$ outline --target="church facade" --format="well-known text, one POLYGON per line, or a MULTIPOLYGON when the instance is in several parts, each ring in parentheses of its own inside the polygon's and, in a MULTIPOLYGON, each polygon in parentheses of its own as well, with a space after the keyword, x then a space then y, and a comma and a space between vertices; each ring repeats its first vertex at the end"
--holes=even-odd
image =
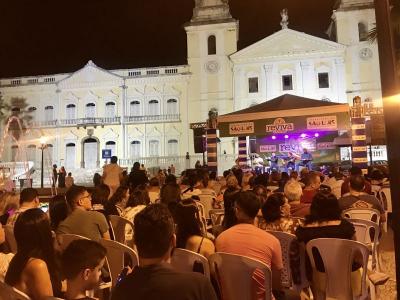
MULTIPOLYGON (((333 12, 329 32, 331 40, 323 39, 290 29, 289 19, 286 11, 282 12, 281 30, 252 45, 238 51, 239 22, 231 17, 227 0, 197 0, 192 19, 185 26, 187 37, 187 65, 152 68, 132 68, 120 70, 105 70, 91 61, 75 73, 0 79, 0 91, 4 99, 25 98, 27 105, 26 112, 33 117, 28 135, 17 142, 8 137, 2 155, 2 161, 31 160, 40 163, 39 136, 47 136, 47 152, 52 162, 66 167, 67 171, 81 168, 96 169, 102 165, 102 150, 109 149, 121 159, 121 163, 127 166, 141 158, 153 158, 154 167, 158 166, 165 167, 177 158, 194 153, 193 136, 190 124, 205 121, 210 110, 217 110, 220 115, 260 103, 286 93, 322 100, 342 103, 351 102, 354 96, 358 95, 381 107, 381 95, 377 44, 369 42, 367 38, 368 31, 374 26, 375 18, 373 0, 342 0, 333 12)), ((219 152, 234 155, 237 141, 223 138, 219 144, 219 152)))

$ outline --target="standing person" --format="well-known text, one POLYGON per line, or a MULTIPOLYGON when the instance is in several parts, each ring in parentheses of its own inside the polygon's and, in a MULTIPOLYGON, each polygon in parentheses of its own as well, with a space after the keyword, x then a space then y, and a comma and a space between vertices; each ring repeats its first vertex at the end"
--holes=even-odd
POLYGON ((217 300, 216 295, 210 282, 204 275, 193 272, 185 273, 175 271, 168 262, 170 259, 172 249, 176 247, 176 238, 174 232, 174 222, 172 217, 167 208, 161 204, 154 204, 147 207, 136 215, 134 222, 134 231, 135 243, 138 250, 139 260, 139 266, 135 267, 132 273, 130 274, 117 285, 112 295, 112 300, 160 299, 167 300, 217 300))
POLYGON ((61 278, 56 258, 53 239, 49 220, 46 214, 41 210, 37 208, 27 210, 18 217, 14 227, 14 233, 17 246, 17 252, 11 261, 5 279, 5 283, 16 288, 33 299, 45 299, 52 296, 61 297, 61 278))
POLYGON ((58 176, 57 165, 55 164, 53 164, 53 167, 52 171, 53 173, 52 178, 53 184, 52 182, 52 187, 56 187, 57 180, 58 176))
POLYGON ((131 173, 129 175, 129 184, 131 191, 134 191, 135 190, 137 186, 144 185, 148 182, 148 179, 146 174, 145 171, 140 169, 140 164, 139 162, 135 162, 132 169, 131 173))
POLYGON ((190 157, 189 152, 186 152, 185 161, 185 169, 190 169, 190 157))
POLYGON ((274 151, 271 155, 270 159, 269 157, 270 165, 270 172, 279 170, 278 159, 279 161, 278 157, 277 157, 275 152, 274 151))
POLYGON ((112 156, 111 159, 110 164, 104 166, 103 169, 103 176, 102 174, 103 183, 109 186, 110 190, 110 196, 112 196, 120 185, 120 181, 121 183, 123 169, 117 164, 118 160, 117 156, 112 156))
POLYGON ((303 148, 303 153, 302 153, 300 158, 301 162, 299 164, 300 166, 307 167, 311 172, 312 168, 312 165, 313 157, 311 153, 309 153, 307 148, 303 148))
POLYGON ((58 187, 61 188, 65 188, 66 186, 65 180, 66 178, 66 174, 67 176, 65 168, 62 165, 58 173, 58 187))
MULTIPOLYGON (((274 236, 259 228, 254 225, 255 218, 260 210, 260 203, 255 194, 251 191, 245 192, 238 192, 234 206, 237 222, 237 224, 222 232, 216 239, 216 252, 223 252, 245 256, 258 260, 266 264, 272 270, 272 290, 277 291, 282 290, 281 283, 281 272, 283 268, 282 255, 280 243, 274 236)), ((262 273, 256 271, 254 275, 255 285, 257 293, 257 299, 265 299, 265 279, 262 273)))
POLYGON ((74 186, 74 177, 73 179, 72 174, 73 173, 69 172, 67 177, 65 179, 65 186, 66 188, 70 188, 73 184, 74 186))
POLYGON ((172 163, 170 167, 171 171, 171 174, 174 175, 175 175, 176 169, 174 165, 172 163))
POLYGON ((202 166, 199 160, 197 160, 195 164, 195 169, 201 169, 202 167, 202 166))

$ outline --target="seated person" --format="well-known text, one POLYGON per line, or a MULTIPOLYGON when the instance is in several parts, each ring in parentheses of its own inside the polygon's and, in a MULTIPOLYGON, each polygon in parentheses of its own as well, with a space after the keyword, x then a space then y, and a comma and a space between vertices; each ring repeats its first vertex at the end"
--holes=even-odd
POLYGON ((282 231, 287 233, 294 234, 297 228, 302 222, 298 219, 290 219, 290 206, 284 194, 280 193, 273 193, 268 197, 266 202, 263 205, 261 209, 262 210, 263 220, 259 225, 260 228, 266 230, 278 231, 282 231))
POLYGON ((302 203, 311 203, 314 197, 321 185, 321 180, 320 175, 316 172, 310 172, 306 178, 305 183, 305 188, 303 189, 303 193, 301 198, 300 201, 302 203))
POLYGON ((42 210, 38 208, 29 209, 19 215, 14 227, 14 233, 17 246, 17 252, 11 261, 5 277, 5 283, 13 287, 26 294, 33 299, 44 299, 51 296, 61 296, 61 279, 60 272, 56 258, 56 254, 53 246, 54 242, 48 217, 42 210))
POLYGON ((32 188, 26 188, 21 191, 20 196, 20 207, 9 217, 7 221, 7 225, 11 225, 12 226, 14 225, 19 215, 20 214, 25 211, 29 209, 36 208, 38 208, 40 203, 38 193, 36 189, 32 188))
MULTIPOLYGON (((342 182, 341 191, 341 195, 343 196, 348 193, 350 192, 349 186, 350 178, 350 177, 354 175, 358 175, 363 176, 362 170, 358 167, 354 166, 349 170, 350 176, 346 178, 345 178, 343 184, 342 182)), ((372 190, 371 189, 371 184, 367 181, 365 181, 365 186, 363 191, 367 194, 371 194, 372 190)))
MULTIPOLYGON (((216 248, 217 252, 223 252, 245 256, 261 261, 271 268, 272 274, 272 289, 277 292, 281 290, 281 272, 283 267, 281 247, 279 240, 264 230, 260 229, 253 225, 261 204, 254 192, 248 191, 246 192, 238 192, 234 206, 237 222, 237 224, 222 232, 216 240, 216 248)), ((265 299, 265 283, 263 274, 256 271, 254 277, 257 295, 257 299, 265 299)))
POLYGON ((129 198, 129 190, 128 186, 119 186, 115 191, 115 192, 107 202, 106 201, 104 207, 107 215, 115 215, 120 216, 123 212, 126 206, 126 204, 129 198))
POLYGON ((300 200, 303 193, 303 191, 299 182, 293 179, 290 179, 286 184, 284 188, 284 193, 286 197, 288 200, 290 207, 290 215, 293 217, 299 217, 303 218, 310 213, 310 204, 306 203, 301 203, 300 200))
POLYGON ((102 245, 97 242, 89 240, 76 240, 71 242, 62 254, 62 270, 67 282, 67 289, 64 296, 66 300, 85 299, 95 299, 86 297, 86 291, 94 289, 98 286, 100 280, 101 270, 105 262, 106 250, 102 245))
POLYGON ((183 273, 174 270, 168 262, 170 259, 172 249, 176 247, 176 238, 174 232, 174 221, 168 209, 163 204, 152 204, 136 215, 134 223, 134 230, 135 242, 138 250, 139 264, 130 274, 117 285, 112 295, 112 300, 158 299, 169 300, 185 300, 189 299, 198 300, 217 300, 216 295, 210 282, 204 275, 193 272, 189 273, 183 273))
POLYGON ((66 193, 66 199, 68 207, 68 215, 66 219, 60 222, 56 231, 57 234, 75 234, 83 236, 92 240, 98 241, 102 238, 110 239, 108 222, 103 214, 96 211, 92 211, 91 196, 84 186, 77 186, 73 185, 66 193))
POLYGON ((194 200, 190 199, 182 200, 177 206, 175 212, 175 221, 177 225, 176 231, 177 239, 177 247, 189 250, 200 254, 208 258, 209 256, 215 252, 214 243, 206 237, 202 230, 202 226, 200 218, 200 214, 194 200))
POLYGON ((354 175, 350 177, 349 185, 350 193, 345 195, 339 199, 339 205, 342 210, 353 208, 361 209, 364 208, 372 208, 377 210, 380 212, 381 216, 380 220, 384 222, 386 218, 384 209, 379 201, 375 196, 364 193, 365 187, 365 183, 366 181, 363 176, 359 175, 354 175))

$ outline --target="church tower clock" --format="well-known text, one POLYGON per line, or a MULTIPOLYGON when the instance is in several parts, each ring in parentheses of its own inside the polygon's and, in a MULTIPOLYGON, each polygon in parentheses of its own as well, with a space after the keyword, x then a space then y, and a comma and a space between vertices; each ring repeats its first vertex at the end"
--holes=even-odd
POLYGON ((238 21, 232 18, 229 8, 228 0, 195 0, 195 5, 191 21, 184 25, 187 33, 187 55, 191 76, 189 87, 188 115, 190 122, 204 122, 208 117, 208 113, 211 109, 215 109, 221 114, 233 111, 233 105, 232 68, 229 56, 237 51, 238 31, 238 21))

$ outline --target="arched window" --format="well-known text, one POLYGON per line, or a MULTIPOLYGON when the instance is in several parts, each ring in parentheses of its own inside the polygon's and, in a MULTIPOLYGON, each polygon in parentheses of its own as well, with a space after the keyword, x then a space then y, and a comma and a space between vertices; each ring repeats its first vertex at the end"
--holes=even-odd
POLYGON ((149 101, 148 109, 149 115, 160 115, 160 108, 159 101, 154 99, 149 101))
POLYGON ((36 145, 28 145, 27 150, 27 161, 31 161, 35 162, 36 160, 36 145))
POLYGON ((20 112, 20 108, 18 107, 12 107, 11 111, 12 111, 13 114, 18 114, 20 112))
POLYGON ((208 55, 215 55, 216 53, 216 39, 215 35, 210 35, 208 38, 208 55))
POLYGON ((107 102, 106 105, 105 114, 106 118, 114 118, 116 115, 116 106, 114 102, 107 102))
POLYGON ((11 161, 14 162, 16 161, 18 154, 18 149, 19 149, 17 145, 13 145, 12 147, 11 145, 11 161))
POLYGON ((113 141, 107 141, 105 145, 105 149, 110 149, 111 151, 111 155, 114 156, 116 155, 116 143, 113 141))
POLYGON ((174 139, 170 139, 172 140, 168 140, 168 146, 167 150, 168 156, 177 156, 179 153, 178 144, 178 140, 174 139))
POLYGON ((75 143, 68 143, 67 142, 66 147, 65 166, 66 170, 70 170, 75 168, 75 160, 76 150, 75 143))
POLYGON ((366 41, 368 38, 368 31, 367 24, 363 23, 364 22, 359 22, 358 25, 359 41, 366 41))
POLYGON ((159 156, 159 141, 157 140, 150 140, 149 143, 149 156, 159 156))
POLYGON ((171 115, 178 114, 178 101, 175 99, 170 99, 168 100, 167 101, 167 112, 166 110, 167 115, 171 115))
POLYGON ((95 118, 96 114, 96 107, 95 103, 88 103, 87 105, 86 103, 86 107, 85 116, 87 118, 95 118))
POLYGON ((54 107, 52 106, 46 106, 45 109, 45 121, 50 121, 54 120, 54 107))
POLYGON ((132 141, 130 147, 130 151, 131 157, 136 158, 140 157, 141 155, 141 142, 136 140, 134 141, 132 141))
POLYGON ((66 107, 66 118, 67 120, 71 120, 76 119, 76 105, 74 104, 68 104, 66 107))
POLYGON ((131 101, 130 104, 130 116, 140 116, 141 114, 141 110, 140 101, 138 101, 134 100, 136 101, 131 101))

